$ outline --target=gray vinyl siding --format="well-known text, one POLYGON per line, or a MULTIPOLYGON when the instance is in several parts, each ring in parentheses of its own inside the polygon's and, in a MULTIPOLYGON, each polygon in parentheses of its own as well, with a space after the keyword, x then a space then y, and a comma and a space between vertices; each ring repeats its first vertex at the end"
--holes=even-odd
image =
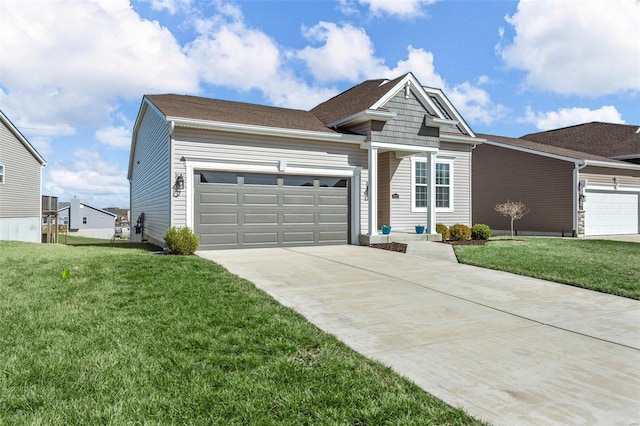
POLYGON ((509 149, 483 144, 476 147, 473 152, 473 177, 472 181, 473 193, 473 223, 485 223, 495 230, 509 230, 510 220, 495 211, 495 205, 508 201, 522 201, 527 207, 530 213, 515 222, 515 228, 523 232, 542 233, 561 233, 570 234, 573 230, 573 163, 509 149))
MULTIPOLYGON (((170 147, 169 126, 163 117, 157 113, 152 108, 148 108, 145 112, 140 124, 137 135, 136 151, 134 157, 131 184, 131 221, 133 225, 141 213, 145 212, 144 237, 150 241, 161 244, 164 234, 170 225, 171 186, 170 175, 170 147)), ((132 241, 137 241, 141 236, 132 229, 132 241)))
POLYGON ((441 148, 436 157, 436 161, 453 159, 453 212, 436 211, 436 222, 450 226, 457 223, 461 223, 470 226, 472 221, 471 202, 471 172, 472 168, 471 161, 472 155, 471 150, 471 146, 464 144, 452 144, 442 143, 441 148))
POLYGON ((605 186, 610 185, 613 190, 614 185, 613 176, 617 177, 618 183, 621 186, 625 186, 640 187, 640 171, 619 169, 615 169, 589 166, 580 171, 580 179, 584 179, 588 180, 588 185, 601 185, 605 186))
MULTIPOLYGON (((362 167, 362 171, 360 192, 361 196, 361 229, 366 226, 366 202, 363 194, 367 179, 367 151, 360 148, 359 144, 335 143, 330 143, 308 140, 285 139, 200 130, 196 129, 176 128, 173 137, 173 147, 172 168, 174 173, 186 173, 186 165, 182 157, 204 159, 223 159, 229 161, 252 161, 273 162, 284 161, 288 164, 331 167, 362 167)), ((186 198, 184 190, 179 196, 173 199, 173 224, 179 226, 186 224, 186 198)))
POLYGON ((428 110, 427 106, 411 90, 409 98, 405 98, 404 91, 401 91, 392 98, 383 106, 391 111, 397 113, 397 117, 385 123, 381 130, 377 127, 373 125, 370 138, 372 142, 391 143, 396 143, 434 147, 438 147, 438 128, 428 128, 424 126, 424 117, 428 110))
MULTIPOLYGON (((35 217, 39 219, 41 215, 41 164, 13 133, 0 121, 0 164, 4 166, 4 183, 0 183, 0 218, 22 218, 35 217)), ((37 230, 39 236, 40 229, 37 230)))
MULTIPOLYGON (((466 145, 442 144, 443 148, 437 153, 436 162, 442 159, 447 160, 453 160, 453 212, 436 211, 436 222, 445 224, 449 226, 456 223, 471 224, 471 213, 469 192, 470 188, 471 158, 470 147, 466 145)), ((398 194, 398 198, 390 199, 391 223, 395 230, 412 231, 416 225, 426 225, 428 218, 428 212, 413 212, 411 196, 412 186, 412 164, 411 157, 399 159, 390 154, 389 171, 391 178, 391 194, 398 194)))

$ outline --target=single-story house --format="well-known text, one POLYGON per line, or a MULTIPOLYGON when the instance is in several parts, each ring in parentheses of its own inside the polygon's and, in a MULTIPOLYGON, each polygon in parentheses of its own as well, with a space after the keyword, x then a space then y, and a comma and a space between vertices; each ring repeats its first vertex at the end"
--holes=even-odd
POLYGON ((41 218, 42 214, 41 193, 42 169, 46 164, 43 158, 0 109, 0 240, 13 240, 37 243, 41 241, 41 218))
POLYGON ((94 207, 86 203, 82 203, 79 199, 75 198, 68 203, 60 203, 61 207, 58 211, 59 224, 60 223, 68 226, 69 235, 72 235, 104 239, 111 239, 114 235, 117 215, 108 211, 94 207))
MULTIPOLYGON (((514 223, 519 235, 585 236, 619 234, 637 234, 640 230, 640 165, 595 154, 532 141, 529 135, 521 138, 513 138, 491 135, 478 135, 487 140, 473 152, 473 218, 475 223, 485 223, 498 233, 509 229, 510 221, 495 211, 495 206, 508 200, 521 201, 528 207, 529 213, 514 223)), ((612 142, 602 139, 603 146, 612 142)))
POLYGON ((163 245, 163 235, 170 226, 189 226, 199 235, 202 249, 212 249, 329 244, 365 244, 380 240, 380 225, 392 225, 392 235, 415 234, 415 225, 426 225, 427 238, 437 239, 435 222, 471 224, 471 150, 481 142, 440 89, 424 88, 412 74, 408 73, 393 80, 368 80, 307 111, 171 94, 144 96, 133 130, 128 173, 131 201, 132 241, 145 240, 163 245))

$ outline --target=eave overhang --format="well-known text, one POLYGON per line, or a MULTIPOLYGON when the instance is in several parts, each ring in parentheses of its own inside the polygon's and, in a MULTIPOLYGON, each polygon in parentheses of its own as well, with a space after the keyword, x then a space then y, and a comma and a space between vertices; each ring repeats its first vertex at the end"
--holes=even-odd
POLYGON ((354 135, 335 132, 324 132, 281 128, 242 124, 211 121, 206 120, 188 119, 177 117, 166 117, 167 123, 173 127, 190 128, 210 130, 257 135, 321 141, 326 142, 351 143, 359 144, 363 142, 366 137, 361 135, 354 135))
POLYGON ((348 126, 360 124, 369 121, 379 121, 386 122, 391 120, 397 117, 397 114, 392 112, 375 110, 371 109, 367 109, 335 122, 328 125, 329 128, 335 128, 348 126))

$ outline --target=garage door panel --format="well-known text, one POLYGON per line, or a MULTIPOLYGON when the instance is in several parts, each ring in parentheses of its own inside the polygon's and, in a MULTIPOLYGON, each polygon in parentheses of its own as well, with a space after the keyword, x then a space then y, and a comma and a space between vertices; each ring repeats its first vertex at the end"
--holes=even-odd
POLYGON ((199 198, 201 203, 205 204, 226 205, 238 205, 238 193, 220 193, 216 192, 214 193, 201 193, 199 198))
POLYGON ((320 188, 318 178, 297 176, 305 182, 313 182, 313 186, 286 186, 282 177, 270 175, 269 181, 276 181, 278 185, 247 185, 240 174, 237 180, 231 179, 224 183, 203 183, 196 172, 195 185, 194 225, 196 233, 201 237, 201 249, 226 249, 231 248, 287 246, 323 244, 344 244, 348 242, 349 226, 348 185, 336 188, 320 188))
POLYGON ((273 245, 277 244, 278 240, 278 232, 243 232, 243 241, 244 245, 248 245, 265 244, 273 245))
POLYGON ((263 206, 267 205, 274 206, 274 207, 278 205, 278 194, 261 194, 249 193, 244 195, 243 200, 243 205, 259 205, 263 206))
POLYGON ((283 206, 315 206, 315 199, 314 195, 307 195, 287 194, 283 194, 283 206))
POLYGON ((283 213, 283 219, 282 224, 302 224, 313 225, 315 222, 315 215, 312 211, 311 213, 283 213))
POLYGON ((274 226, 278 225, 278 213, 245 213, 243 216, 243 224, 247 225, 258 224, 262 225, 269 224, 274 226))
POLYGON ((585 235, 596 235, 635 234, 639 233, 640 223, 639 215, 640 207, 640 194, 614 191, 592 191, 585 192, 586 197, 584 205, 585 215, 585 235))
POLYGON ((238 213, 208 213, 204 214, 200 214, 200 225, 217 225, 221 224, 230 225, 238 225, 238 213))

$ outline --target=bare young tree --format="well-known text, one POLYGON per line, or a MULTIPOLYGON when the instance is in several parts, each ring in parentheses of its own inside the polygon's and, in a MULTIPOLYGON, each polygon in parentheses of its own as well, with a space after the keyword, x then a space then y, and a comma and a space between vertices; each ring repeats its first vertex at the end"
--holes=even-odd
POLYGON ((507 202, 495 205, 495 211, 496 211, 506 217, 509 217, 511 222, 511 237, 513 240, 514 234, 514 221, 520 219, 529 212, 525 204, 520 201, 516 202, 512 202, 507 199, 507 202))

